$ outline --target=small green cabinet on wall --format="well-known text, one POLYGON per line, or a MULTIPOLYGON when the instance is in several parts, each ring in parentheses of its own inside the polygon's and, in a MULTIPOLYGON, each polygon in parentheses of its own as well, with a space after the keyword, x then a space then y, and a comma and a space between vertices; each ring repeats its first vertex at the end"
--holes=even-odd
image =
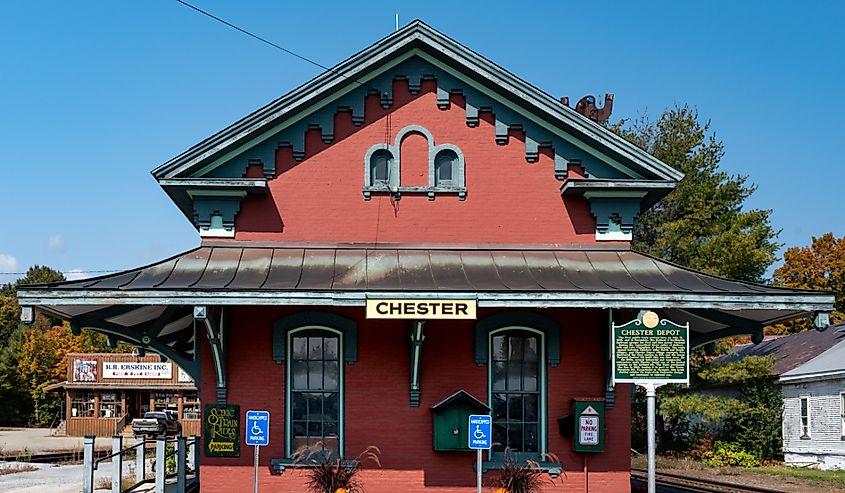
POLYGON ((482 402, 463 390, 459 390, 435 405, 431 409, 433 416, 433 447, 435 451, 470 451, 468 444, 468 417, 473 414, 489 414, 490 408, 482 402))

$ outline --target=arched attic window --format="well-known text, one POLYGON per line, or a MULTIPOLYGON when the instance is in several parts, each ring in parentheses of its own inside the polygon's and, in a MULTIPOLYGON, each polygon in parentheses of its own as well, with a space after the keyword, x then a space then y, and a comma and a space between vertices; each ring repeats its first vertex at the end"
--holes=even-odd
POLYGON ((433 134, 421 125, 408 125, 398 132, 393 144, 381 143, 373 145, 367 152, 364 159, 364 185, 362 191, 365 200, 370 200, 372 194, 382 194, 389 193, 398 201, 403 194, 426 194, 431 201, 439 194, 456 194, 459 200, 465 200, 467 192, 465 182, 465 162, 463 153, 457 146, 447 143, 435 145, 433 134), (428 172, 428 183, 424 186, 403 186, 400 179, 402 140, 411 133, 422 135, 428 142, 427 162, 428 172))
POLYGON ((379 150, 371 154, 369 166, 369 179, 370 177, 369 185, 374 187, 381 186, 387 187, 390 182, 390 174, 393 163, 393 156, 389 150, 379 150))
POLYGON ((446 149, 437 153, 434 164, 434 186, 439 187, 452 187, 457 185, 456 181, 458 170, 458 156, 452 149, 446 149))

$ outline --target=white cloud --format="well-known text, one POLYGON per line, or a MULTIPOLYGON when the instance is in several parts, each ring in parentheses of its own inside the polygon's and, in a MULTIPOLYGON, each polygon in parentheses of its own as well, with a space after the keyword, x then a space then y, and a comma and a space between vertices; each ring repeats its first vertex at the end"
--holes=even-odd
POLYGON ((18 272, 18 262, 16 258, 10 255, 0 254, 0 272, 18 272))
POLYGON ((56 234, 48 238, 48 250, 56 252, 64 252, 66 247, 64 237, 60 234, 56 234))
POLYGON ((94 276, 80 269, 71 269, 71 270, 64 272, 65 278, 70 281, 89 278, 94 276))

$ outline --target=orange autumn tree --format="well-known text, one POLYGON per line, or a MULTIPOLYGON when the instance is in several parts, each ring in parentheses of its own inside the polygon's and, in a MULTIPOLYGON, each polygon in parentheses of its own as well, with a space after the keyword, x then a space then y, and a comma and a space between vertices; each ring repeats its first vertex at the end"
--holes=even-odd
MULTIPOLYGON (((813 237, 811 246, 789 248, 784 255, 784 264, 773 272, 773 284, 786 287, 834 291, 835 295, 835 311, 831 313, 831 324, 845 321, 845 237, 837 238, 831 233, 827 233, 819 237, 813 237)), ((772 333, 791 333, 803 331, 811 327, 811 321, 803 320, 791 324, 773 327, 772 333)))
MULTIPOLYGON (((33 404, 33 412, 32 421, 37 424, 49 424, 61 407, 62 401, 60 394, 46 391, 45 387, 65 380, 67 375, 67 354, 77 352, 110 352, 115 350, 108 348, 106 336, 86 329, 77 337, 73 336, 67 323, 55 325, 47 329, 35 326, 25 328, 19 333, 17 358, 18 384, 28 392, 33 404)), ((128 345, 117 349, 128 350, 128 345)))

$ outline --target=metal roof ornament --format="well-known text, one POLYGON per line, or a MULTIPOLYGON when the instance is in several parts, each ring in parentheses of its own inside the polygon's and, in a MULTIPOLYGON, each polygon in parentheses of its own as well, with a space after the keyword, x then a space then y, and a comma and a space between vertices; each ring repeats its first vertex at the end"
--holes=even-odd
MULTIPOLYGON (((608 92, 605 96, 605 101, 604 106, 600 109, 596 107, 596 98, 591 95, 583 96, 578 102, 575 107, 575 111, 584 116, 598 123, 603 123, 608 121, 612 111, 614 95, 608 92)), ((568 98, 562 98, 563 103, 568 105, 568 98)))

